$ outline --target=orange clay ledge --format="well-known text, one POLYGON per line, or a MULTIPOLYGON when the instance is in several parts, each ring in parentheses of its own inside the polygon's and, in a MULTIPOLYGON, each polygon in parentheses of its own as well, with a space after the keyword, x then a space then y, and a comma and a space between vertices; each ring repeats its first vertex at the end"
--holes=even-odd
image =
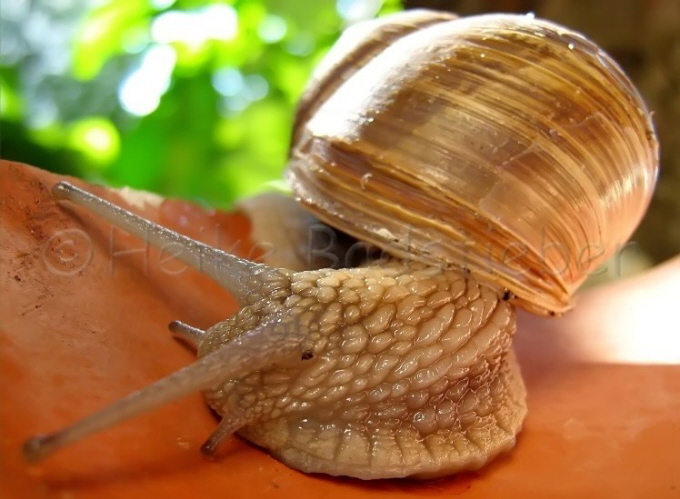
MULTIPOLYGON (((680 257, 643 275, 582 294, 574 311, 559 319, 539 319, 522 314, 516 344, 528 391, 529 415, 515 449, 480 471, 430 482, 388 481, 367 482, 306 475, 292 470, 235 436, 209 461, 198 450, 217 422, 198 393, 78 443, 36 466, 23 463, 20 452, 23 441, 32 435, 58 429, 189 363, 194 355, 169 335, 167 326, 174 318, 204 328, 235 312, 230 296, 207 278, 136 240, 82 210, 57 206, 49 190, 61 177, 18 163, 0 163, 0 373, 0 498, 132 498, 238 497, 298 499, 301 494, 329 499, 402 498, 423 496, 601 498, 680 497, 680 326, 677 318, 680 293, 680 257)), ((135 197, 70 179, 76 184, 169 227, 245 257, 253 256, 249 222, 242 214, 202 209, 185 202, 135 197)))

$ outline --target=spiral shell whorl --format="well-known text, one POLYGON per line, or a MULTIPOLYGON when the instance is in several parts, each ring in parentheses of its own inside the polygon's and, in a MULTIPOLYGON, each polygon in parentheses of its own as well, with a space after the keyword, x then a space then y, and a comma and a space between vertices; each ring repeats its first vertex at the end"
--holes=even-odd
POLYGON ((513 15, 488 15, 435 23, 397 39, 345 81, 321 103, 299 132, 287 174, 295 194, 318 216, 334 226, 396 254, 434 263, 454 264, 471 270, 477 277, 513 292, 518 304, 537 313, 558 313, 570 308, 571 296, 584 279, 628 239, 649 204, 658 169, 658 150, 649 114, 635 89, 613 60, 582 36, 549 22, 513 15))
POLYGON ((413 9, 393 16, 357 23, 345 30, 340 38, 331 48, 315 69, 304 93, 298 103, 292 135, 292 144, 296 143, 305 124, 314 114, 320 105, 340 86, 374 57, 396 40, 417 30, 437 23, 454 20, 458 17, 451 13, 419 9, 413 9))

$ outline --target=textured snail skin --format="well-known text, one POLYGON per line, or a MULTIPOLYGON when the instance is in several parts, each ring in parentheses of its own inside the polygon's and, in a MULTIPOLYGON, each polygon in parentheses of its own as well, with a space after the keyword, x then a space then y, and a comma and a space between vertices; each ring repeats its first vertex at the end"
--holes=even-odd
POLYGON ((411 476, 427 478, 478 468, 500 452, 513 446, 526 411, 524 387, 516 363, 509 351, 516 318, 511 305, 500 299, 495 291, 454 271, 394 261, 375 267, 283 273, 266 297, 242 309, 233 318, 210 329, 199 345, 199 355, 211 352, 284 310, 285 323, 293 322, 306 338, 302 355, 283 365, 232 380, 205 394, 210 404, 225 418, 222 424, 268 450, 290 466, 308 472, 318 472, 369 479, 411 476))

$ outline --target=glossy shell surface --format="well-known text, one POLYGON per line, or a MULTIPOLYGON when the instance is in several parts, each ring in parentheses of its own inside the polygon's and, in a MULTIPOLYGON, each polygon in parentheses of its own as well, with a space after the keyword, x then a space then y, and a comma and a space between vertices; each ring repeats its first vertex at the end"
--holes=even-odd
MULTIPOLYGON (((517 304, 539 314, 558 314, 570 308, 572 295, 584 279, 626 242, 647 208, 657 176, 658 148, 649 114, 639 94, 614 61, 586 38, 561 26, 529 16, 489 15, 430 23, 387 43, 379 36, 371 58, 329 92, 318 92, 325 76, 317 77, 309 87, 320 102, 304 105, 300 116, 287 177, 296 196, 314 213, 329 224, 395 254, 437 264, 460 266, 509 293, 517 304)), ((350 50, 345 63, 350 66, 358 51, 350 50)), ((337 80, 337 61, 327 77, 337 80)), ((353 47, 370 44, 365 37, 353 47)), ((400 14, 391 19, 398 24, 400 14)))

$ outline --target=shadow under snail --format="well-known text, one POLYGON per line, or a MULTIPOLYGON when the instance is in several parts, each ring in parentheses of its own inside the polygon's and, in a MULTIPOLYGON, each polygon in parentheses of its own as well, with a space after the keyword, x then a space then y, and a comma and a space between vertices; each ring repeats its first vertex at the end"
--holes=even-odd
POLYGON ((573 294, 586 277, 626 242, 647 208, 657 176, 658 151, 650 116, 634 87, 612 59, 586 38, 558 25, 529 16, 487 15, 459 19, 450 14, 418 9, 355 25, 348 29, 317 68, 298 108, 286 177, 298 203, 328 225, 385 250, 390 256, 353 268, 296 270, 249 262, 170 231, 64 182, 54 186, 54 196, 86 207, 120 227, 160 247, 179 244, 185 250, 177 257, 209 274, 234 295, 243 307, 234 315, 204 331, 176 322, 170 329, 196 346, 200 360, 63 430, 28 440, 23 451, 28 460, 37 460, 66 445, 123 420, 200 389, 223 420, 201 449, 209 454, 235 431, 295 469, 367 479, 410 476, 425 479, 477 468, 513 446, 526 412, 525 389, 510 345, 515 331, 515 305, 543 315, 558 315, 570 309, 573 294))

